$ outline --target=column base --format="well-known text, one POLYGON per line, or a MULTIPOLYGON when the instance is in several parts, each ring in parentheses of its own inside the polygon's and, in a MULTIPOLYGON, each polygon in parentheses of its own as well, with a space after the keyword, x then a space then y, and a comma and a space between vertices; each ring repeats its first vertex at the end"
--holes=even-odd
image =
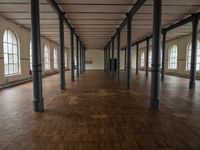
POLYGON ((195 82, 191 81, 189 83, 189 89, 195 89, 196 86, 195 82))
POLYGON ((35 112, 44 112, 44 103, 43 98, 38 101, 38 100, 33 101, 33 107, 35 108, 33 108, 35 112))
POLYGON ((66 90, 66 84, 64 83, 65 84, 61 83, 60 86, 61 90, 66 90))
POLYGON ((161 75, 161 81, 164 81, 165 79, 165 77, 161 75))
POLYGON ((158 99, 150 99, 150 109, 153 110, 159 110, 160 106, 160 100, 158 99))

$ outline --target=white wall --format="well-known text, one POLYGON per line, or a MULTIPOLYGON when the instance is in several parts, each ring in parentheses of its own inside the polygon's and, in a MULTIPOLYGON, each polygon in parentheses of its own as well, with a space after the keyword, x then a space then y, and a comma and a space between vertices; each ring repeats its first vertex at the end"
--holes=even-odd
MULTIPOLYGON (((166 42, 165 59, 165 72, 168 74, 180 76, 186 77, 189 76, 190 72, 186 70, 186 65, 187 53, 188 45, 191 40, 191 35, 187 35, 187 36, 180 37, 166 42), (174 44, 176 44, 178 49, 177 65, 177 69, 174 70, 168 69, 168 52, 170 49, 174 44)), ((140 55, 144 50, 146 56, 146 54, 146 47, 144 47, 139 49, 139 67, 142 71, 146 67, 142 68, 140 66, 140 55)), ((200 72, 197 72, 197 76, 200 77, 200 72)), ((198 34, 198 40, 200 40, 200 34, 198 34)), ((145 59, 146 57, 145 55, 145 59)))
MULTIPOLYGON (((4 84, 8 84, 10 82, 16 81, 24 79, 31 78, 31 76, 29 73, 29 67, 30 59, 29 52, 31 37, 31 31, 26 29, 7 20, 1 17, 0 18, 0 63, 0 85, 4 84), (21 74, 16 75, 7 77, 4 74, 4 66, 3 47, 3 36, 6 29, 10 29, 14 31, 18 37, 19 43, 20 56, 21 74)), ((56 48, 57 48, 58 52, 58 64, 59 66, 60 53, 60 49, 59 45, 56 44, 43 37, 41 37, 41 51, 42 67, 43 75, 49 74, 50 73, 54 73, 58 72, 58 69, 54 69, 53 66, 53 49, 56 48), (44 48, 45 44, 48 44, 50 48, 50 55, 51 69, 48 71, 44 71, 44 48)), ((69 55, 68 51, 67 54, 69 55)), ((68 63, 67 63, 68 65, 70 64, 68 63)))
POLYGON ((86 52, 86 61, 90 61, 93 63, 91 64, 87 64, 86 62, 86 70, 97 70, 104 69, 104 52, 103 50, 91 49, 87 49, 86 52))

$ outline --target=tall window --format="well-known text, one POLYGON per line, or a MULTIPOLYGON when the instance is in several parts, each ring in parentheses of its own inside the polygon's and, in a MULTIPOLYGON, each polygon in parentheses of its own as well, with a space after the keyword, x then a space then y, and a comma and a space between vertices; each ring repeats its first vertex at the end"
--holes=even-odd
MULTIPOLYGON (((187 53, 187 58, 186 62, 187 66, 186 64, 186 70, 190 70, 191 62, 191 57, 192 47, 192 43, 190 42, 188 46, 187 53)), ((200 42, 198 39, 197 44, 197 54, 196 58, 197 56, 196 60, 197 58, 196 65, 196 70, 199 71, 200 71, 200 42)))
POLYGON ((144 67, 144 52, 142 52, 141 55, 141 65, 140 63, 141 67, 144 67))
POLYGON ((54 48, 53 54, 54 68, 54 69, 58 69, 58 59, 57 50, 58 49, 54 48))
POLYGON ((49 46, 45 45, 44 52, 44 69, 46 70, 50 70, 50 50, 49 46))
POLYGON ((30 65, 30 70, 32 70, 32 42, 30 41, 29 53, 30 65))
POLYGON ((169 54, 168 57, 169 55, 168 68, 171 69, 176 69, 177 67, 177 45, 173 45, 169 50, 169 54))
POLYGON ((151 67, 152 61, 152 50, 149 51, 148 62, 148 67, 151 67))
POLYGON ((3 38, 3 45, 4 61, 4 74, 7 76, 15 75, 20 73, 20 64, 19 47, 19 43, 18 39, 16 35, 12 30, 8 29, 6 30, 5 30, 3 38))

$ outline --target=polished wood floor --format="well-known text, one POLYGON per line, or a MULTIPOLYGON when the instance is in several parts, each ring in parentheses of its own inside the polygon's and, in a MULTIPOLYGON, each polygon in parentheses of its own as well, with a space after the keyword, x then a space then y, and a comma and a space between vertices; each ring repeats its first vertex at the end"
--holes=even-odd
MULTIPOLYGON (((116 84, 109 74, 106 74, 102 71, 88 71, 74 83, 67 81, 67 91, 59 91, 59 75, 55 75, 50 77, 44 78, 43 82, 45 105, 45 113, 34 113, 32 107, 32 82, 28 83, 0 91, 0 149, 13 150, 46 150, 44 149, 53 150, 132 150, 137 149, 156 150, 160 149, 173 150, 177 149, 180 150, 200 150, 200 90, 199 81, 196 82, 197 86, 195 91, 189 90, 188 85, 189 80, 182 78, 170 76, 166 76, 165 82, 161 84, 161 107, 160 111, 149 111, 149 91, 150 77, 146 78, 144 72, 139 72, 137 77, 133 71, 133 76, 132 89, 126 92, 124 85, 125 81, 123 79, 124 73, 122 72, 120 85, 116 84)), ((69 80, 69 72, 67 77, 69 80)))

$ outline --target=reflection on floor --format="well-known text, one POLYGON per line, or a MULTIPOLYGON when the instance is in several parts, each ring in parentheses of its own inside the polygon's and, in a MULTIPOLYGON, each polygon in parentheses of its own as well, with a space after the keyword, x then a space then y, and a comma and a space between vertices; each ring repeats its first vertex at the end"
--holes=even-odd
MULTIPOLYGON (((109 74, 106 74, 102 71, 87 71, 83 76, 78 78, 76 82, 67 81, 67 91, 59 91, 59 75, 48 77, 43 80, 43 84, 45 104, 45 113, 34 113, 32 107, 32 82, 0 91, 0 149, 25 149, 23 150, 32 149, 40 150, 49 149, 56 150, 60 149, 71 150, 119 150, 150 149, 154 150, 159 149, 200 149, 200 95, 199 80, 195 91, 190 91, 188 88, 189 79, 167 76, 165 82, 161 84, 161 107, 160 111, 154 112, 149 110, 149 97, 150 77, 146 78, 144 72, 140 72, 136 78, 134 71, 132 77, 133 77, 132 88, 129 92, 125 90, 124 72, 121 73, 121 81, 119 86, 109 74)), ((69 80, 69 73, 67 77, 69 80)))

